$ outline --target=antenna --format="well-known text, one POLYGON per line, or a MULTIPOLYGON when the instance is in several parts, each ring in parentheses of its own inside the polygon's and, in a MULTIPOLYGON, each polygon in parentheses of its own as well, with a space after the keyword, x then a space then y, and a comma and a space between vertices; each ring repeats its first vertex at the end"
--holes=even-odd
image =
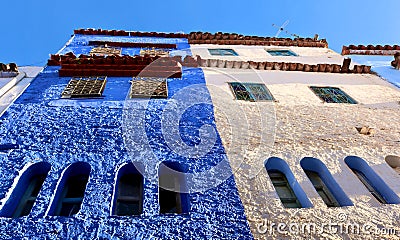
POLYGON ((284 22, 281 27, 277 27, 279 26, 275 24, 272 24, 272 26, 277 28, 278 30, 278 31, 275 36, 277 38, 280 34, 281 32, 285 32, 287 34, 296 38, 299 38, 300 36, 296 34, 291 33, 286 30, 285 31, 285 27, 289 24, 289 20, 288 20, 284 22))

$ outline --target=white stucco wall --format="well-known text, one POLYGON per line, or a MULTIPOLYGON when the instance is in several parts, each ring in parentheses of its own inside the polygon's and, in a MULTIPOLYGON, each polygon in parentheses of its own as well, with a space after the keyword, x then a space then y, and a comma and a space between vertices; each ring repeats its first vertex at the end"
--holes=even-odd
MULTIPOLYGON (((396 230, 400 235, 400 204, 380 204, 367 190, 351 171, 344 162, 346 156, 358 156, 364 159, 389 186, 396 194, 400 195, 400 176, 385 163, 385 155, 399 155, 400 141, 400 126, 397 121, 400 117, 400 91, 375 75, 316 73, 204 68, 207 85, 210 91, 215 109, 216 123, 234 171, 235 178, 252 231, 256 239, 267 239, 303 237, 317 239, 325 238, 330 239, 399 239, 392 234, 361 234, 344 232, 343 234, 326 231, 309 235, 273 232, 261 233, 256 229, 263 220, 267 220, 271 223, 296 223, 301 224, 314 223, 318 226, 331 223, 369 225, 379 229, 386 228, 396 230), (314 207, 305 209, 286 209, 282 205, 264 167, 264 161, 273 156, 283 158, 289 165, 314 207), (355 205, 350 207, 328 208, 317 193, 300 166, 300 160, 305 157, 314 157, 323 161, 338 183, 355 205), (231 81, 248 82, 264 82, 277 102, 254 102, 236 101, 227 83, 231 81), (310 85, 339 87, 360 103, 355 105, 323 103, 309 88, 310 85), (377 131, 373 137, 359 134, 355 127, 371 126, 377 131)), ((300 58, 303 63, 312 59, 319 63, 331 55, 339 61, 339 57, 332 53, 321 54, 322 49, 315 49, 316 56, 300 58)), ((195 49, 193 53, 206 53, 195 49)), ((252 47, 243 47, 243 52, 252 47)), ((240 55, 241 50, 235 49, 240 55)))
POLYGON ((260 62, 264 61, 279 62, 295 62, 311 64, 325 63, 334 64, 342 64, 344 57, 327 48, 294 47, 265 46, 257 46, 235 45, 210 45, 203 44, 199 45, 191 45, 191 49, 193 56, 198 55, 205 59, 219 59, 237 61, 253 61, 260 62), (233 49, 239 56, 214 56, 209 53, 208 49, 219 49, 217 48, 226 49, 233 49), (272 56, 265 50, 276 50, 291 50, 299 56, 272 56))

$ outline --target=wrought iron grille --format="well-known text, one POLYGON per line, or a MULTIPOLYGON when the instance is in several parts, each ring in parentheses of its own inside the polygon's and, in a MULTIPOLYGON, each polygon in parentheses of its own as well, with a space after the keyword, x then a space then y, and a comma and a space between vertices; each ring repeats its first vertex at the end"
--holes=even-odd
POLYGON ((358 103, 343 91, 340 89, 336 87, 320 87, 310 86, 311 90, 321 99, 325 102, 328 103, 341 103, 356 104, 358 103))
POLYGON ((274 99, 272 95, 264 84, 256 83, 247 83, 231 82, 229 84, 237 100, 254 101, 273 101, 274 99))
POLYGON ((119 48, 101 47, 95 47, 97 48, 93 48, 90 52, 91 55, 97 55, 101 56, 108 55, 121 55, 122 50, 119 48))
POLYGON ((169 53, 168 50, 162 49, 157 49, 153 48, 151 49, 141 49, 140 52, 140 56, 148 55, 153 56, 169 57, 169 53))
POLYGON ((73 77, 70 81, 67 86, 62 93, 61 99, 62 98, 86 98, 101 97, 105 87, 107 79, 106 78, 108 77, 73 77))
POLYGON ((146 78, 143 77, 139 78, 133 78, 131 85, 130 94, 130 98, 167 98, 168 94, 167 79, 163 78, 146 78))

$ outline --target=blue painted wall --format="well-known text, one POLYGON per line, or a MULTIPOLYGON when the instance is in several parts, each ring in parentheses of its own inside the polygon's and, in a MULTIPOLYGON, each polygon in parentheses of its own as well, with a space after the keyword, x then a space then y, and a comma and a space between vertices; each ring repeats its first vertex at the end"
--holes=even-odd
MULTIPOLYGON (((108 78, 103 99, 81 100, 61 100, 60 95, 70 79, 58 77, 58 67, 47 67, 34 80, 28 88, 0 119, 0 143, 16 143, 20 148, 1 155, 0 174, 0 199, 3 199, 3 206, 8 193, 19 173, 27 164, 44 161, 51 164, 51 168, 30 215, 19 219, 0 218, 0 239, 42 239, 46 237, 50 239, 70 238, 77 239, 237 239, 253 239, 250 231, 233 177, 213 188, 203 192, 190 194, 190 213, 186 215, 159 215, 158 210, 158 186, 149 180, 145 180, 143 215, 135 217, 122 217, 110 216, 114 180, 118 167, 130 160, 122 138, 122 123, 123 105, 130 86, 130 78, 108 78), (88 162, 92 168, 81 211, 72 218, 50 216, 46 214, 55 192, 57 183, 64 170, 71 164, 78 161, 88 162)), ((197 162, 175 154, 166 144, 161 133, 160 115, 168 100, 151 100, 146 115, 146 133, 151 142, 151 146, 160 159, 178 162, 188 166, 188 172, 200 171, 214 166, 226 157, 219 135, 213 149, 197 162)), ((210 96, 208 104, 199 104, 187 110, 180 121, 180 128, 183 140, 189 145, 198 143, 198 129, 204 124, 211 124, 216 130, 210 96)), ((90 48, 86 45, 89 40, 177 43, 180 50, 189 48, 186 39, 176 39, 86 36, 77 35, 61 53, 72 51, 77 55, 90 52, 90 48)), ((171 95, 183 88, 195 84, 206 85, 202 69, 187 69, 183 71, 183 79, 169 79, 169 91, 171 95)), ((137 54, 139 49, 123 49, 123 54, 137 54)))

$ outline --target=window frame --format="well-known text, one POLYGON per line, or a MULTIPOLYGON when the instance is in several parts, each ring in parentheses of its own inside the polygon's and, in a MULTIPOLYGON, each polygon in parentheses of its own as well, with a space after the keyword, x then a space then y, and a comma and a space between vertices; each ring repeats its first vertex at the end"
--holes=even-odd
POLYGON ((234 49, 230 48, 208 48, 208 53, 212 56, 239 56, 239 55, 234 49), (226 54, 226 52, 229 52, 229 54, 226 54))
MULTIPOLYGON (((111 215, 114 216, 139 216, 143 213, 144 193, 144 178, 142 173, 144 169, 142 165, 138 163, 127 163, 118 170, 117 176, 114 187, 114 193, 112 210, 111 215), (139 186, 133 186, 138 188, 138 192, 134 192, 137 196, 121 195, 121 180, 123 177, 133 175, 139 177, 139 186), (127 202, 136 202, 139 206, 137 213, 127 214, 120 214, 118 209, 119 205, 118 201, 127 202), (137 170, 139 166, 140 170, 137 170)), ((133 182, 135 181, 131 181, 131 183, 133 182)))
POLYGON ((291 50, 287 49, 265 49, 265 50, 270 56, 277 57, 297 57, 298 55, 298 54, 291 50), (278 52, 279 52, 281 53, 284 52, 288 52, 289 54, 290 55, 274 54, 278 52))
POLYGON ((279 197, 281 202, 285 208, 302 208, 302 206, 299 200, 294 191, 290 185, 287 178, 284 173, 278 170, 274 169, 270 170, 267 170, 268 174, 269 177, 275 189, 275 190, 279 197), (285 192, 290 193, 291 197, 287 197, 283 196, 283 192, 281 190, 282 186, 288 190, 285 192), (283 180, 278 180, 278 178, 280 178, 283 180), (293 204, 295 205, 290 205, 293 204))
POLYGON ((309 86, 309 88, 312 92, 315 95, 325 103, 348 104, 358 104, 358 102, 339 87, 323 86, 309 86), (333 93, 327 91, 333 91, 331 90, 338 91, 338 93, 333 93), (343 97, 347 101, 342 101, 343 97))
POLYGON ((327 186, 321 177, 319 173, 314 171, 308 170, 304 170, 305 173, 319 195, 328 207, 341 207, 341 206, 339 202, 335 197, 334 195, 327 186))
POLYGON ((272 94, 268 88, 264 83, 259 83, 239 82, 228 82, 228 84, 235 98, 235 100, 240 100, 254 102, 274 102, 276 101, 272 94), (265 93, 264 92, 264 96, 267 96, 267 99, 260 99, 260 94, 256 93, 252 88, 256 86, 261 87, 265 93), (236 91, 237 87, 241 87, 242 88, 241 92, 243 92, 243 94, 236 91), (244 92, 246 92, 248 96, 246 99, 241 98, 241 95, 245 95, 244 92), (238 85, 236 86, 233 85, 238 85))
POLYGON ((369 180, 365 175, 365 174, 360 171, 356 169, 351 169, 360 181, 366 188, 373 197, 378 201, 383 204, 388 204, 388 203, 380 193, 374 188, 372 184, 369 180))
POLYGON ((181 164, 174 162, 167 161, 160 164, 158 171, 158 180, 159 208, 159 213, 168 215, 171 214, 177 214, 182 215, 190 213, 190 202, 189 195, 187 192, 187 183, 185 178, 182 174, 186 172, 186 167, 181 164), (167 201, 172 201, 169 199, 174 199, 176 211, 172 212, 170 210, 172 209, 163 209, 164 203, 167 201), (164 184, 162 182, 166 179, 175 186, 170 186, 174 189, 166 189, 164 184), (175 191, 177 188, 179 192, 175 191))
POLYGON ((72 77, 64 89, 61 94, 61 99, 86 99, 99 98, 103 97, 103 93, 105 89, 107 82, 107 76, 92 76, 90 77, 72 77), (83 93, 83 90, 86 88, 90 92, 83 93))

